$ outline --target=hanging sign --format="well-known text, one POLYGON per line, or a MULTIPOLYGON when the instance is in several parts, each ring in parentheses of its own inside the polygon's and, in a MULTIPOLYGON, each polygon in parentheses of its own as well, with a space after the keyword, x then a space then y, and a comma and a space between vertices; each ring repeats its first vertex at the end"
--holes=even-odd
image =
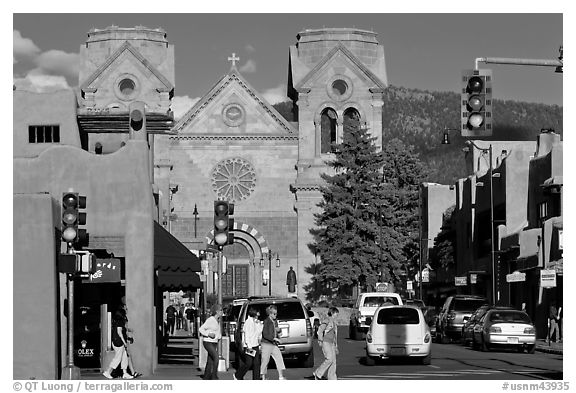
POLYGON ((556 287, 556 271, 554 270, 541 270, 540 275, 540 284, 542 288, 551 288, 556 287))
POLYGON ((455 286, 466 286, 467 284, 467 277, 465 276, 461 277, 455 277, 455 286))
POLYGON ((524 282, 526 279, 526 274, 521 272, 516 271, 514 272, 506 275, 506 281, 509 282, 524 282))

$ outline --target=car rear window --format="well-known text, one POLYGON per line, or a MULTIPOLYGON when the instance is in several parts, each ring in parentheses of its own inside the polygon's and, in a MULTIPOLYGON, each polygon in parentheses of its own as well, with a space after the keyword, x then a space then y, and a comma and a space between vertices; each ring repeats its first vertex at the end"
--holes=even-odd
POLYGON ((419 315, 416 309, 410 308, 384 308, 379 311, 377 319, 377 324, 419 324, 420 320, 419 315))
MULTIPOLYGON (((305 319, 306 317, 305 313, 303 308, 299 302, 285 302, 281 303, 274 303, 277 308, 278 312, 277 318, 280 320, 301 319, 305 319)), ((267 318, 266 309, 269 305, 273 303, 256 303, 252 304, 248 304, 247 309, 251 307, 255 307, 260 313, 259 319, 263 321, 267 318)))
POLYGON ((386 301, 394 305, 398 305, 398 299, 394 297, 378 296, 368 296, 364 298, 364 299, 362 307, 377 307, 385 305, 386 301))
POLYGON ((531 323, 530 317, 525 313, 517 311, 495 311, 490 314, 490 322, 506 322, 527 323, 531 323))
POLYGON ((476 310, 483 305, 486 304, 486 301, 482 299, 454 299, 451 308, 454 311, 472 312, 476 310))

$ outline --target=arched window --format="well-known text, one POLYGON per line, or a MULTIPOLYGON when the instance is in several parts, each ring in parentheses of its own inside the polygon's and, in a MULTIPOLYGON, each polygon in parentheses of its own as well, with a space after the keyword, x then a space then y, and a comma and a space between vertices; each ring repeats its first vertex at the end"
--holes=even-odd
POLYGON ((354 108, 348 108, 344 111, 343 118, 343 129, 345 133, 349 128, 351 126, 359 126, 360 124, 360 115, 358 111, 354 108))
POLYGON ((322 111, 321 116, 321 153, 328 153, 332 151, 331 144, 336 143, 336 134, 337 124, 336 120, 337 116, 335 111, 331 108, 327 108, 322 111))

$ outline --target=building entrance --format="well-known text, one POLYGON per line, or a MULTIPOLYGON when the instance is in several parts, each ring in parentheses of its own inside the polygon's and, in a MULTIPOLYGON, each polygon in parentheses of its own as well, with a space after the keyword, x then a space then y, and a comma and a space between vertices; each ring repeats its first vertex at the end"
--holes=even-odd
POLYGON ((223 275, 222 279, 223 297, 230 298, 241 298, 248 297, 249 291, 248 278, 249 280, 248 265, 228 265, 227 272, 223 275))

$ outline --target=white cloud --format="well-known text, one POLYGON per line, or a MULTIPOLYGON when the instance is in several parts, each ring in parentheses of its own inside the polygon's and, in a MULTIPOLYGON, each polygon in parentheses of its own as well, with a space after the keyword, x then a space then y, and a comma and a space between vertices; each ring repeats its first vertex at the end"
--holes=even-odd
POLYGON ((22 90, 41 93, 51 92, 70 88, 66 80, 63 76, 47 75, 35 75, 29 74, 24 78, 14 78, 14 84, 18 90, 22 90))
POLYGON ((174 114, 174 117, 176 121, 183 117, 193 106, 200 98, 199 97, 193 98, 188 97, 190 96, 176 96, 172 98, 171 108, 174 114))
POLYGON ((250 59, 239 69, 240 72, 245 73, 252 73, 256 72, 256 63, 254 60, 250 59))
POLYGON ((31 39, 26 38, 22 37, 21 33, 17 30, 13 30, 13 60, 16 64, 19 60, 26 59, 34 59, 41 51, 34 43, 31 39))
POLYGON ((247 44, 244 49, 246 49, 244 50, 249 53, 253 53, 257 50, 250 44, 247 44))
POLYGON ((286 94, 286 84, 282 83, 276 87, 269 89, 263 91, 262 96, 272 105, 282 102, 288 101, 289 100, 286 94))
POLYGON ((37 69, 33 70, 32 74, 62 75, 77 80, 79 72, 79 62, 80 64, 79 54, 75 53, 68 53, 58 50, 50 50, 40 54, 36 59, 37 69))
POLYGON ((68 88, 70 87, 68 81, 72 83, 77 83, 79 72, 79 65, 80 61, 78 53, 69 53, 59 50, 53 50, 43 51, 30 39, 22 37, 21 33, 17 30, 13 30, 13 61, 18 71, 15 70, 13 77, 17 87, 21 87, 26 90, 42 92, 46 90, 68 88), (23 66, 17 63, 27 63, 23 66))

